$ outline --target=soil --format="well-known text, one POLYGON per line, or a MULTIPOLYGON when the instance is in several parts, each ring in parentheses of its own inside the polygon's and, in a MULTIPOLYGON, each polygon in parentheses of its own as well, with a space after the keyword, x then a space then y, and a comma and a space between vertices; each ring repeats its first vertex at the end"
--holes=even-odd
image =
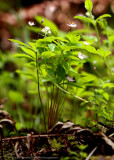
POLYGON ((78 159, 85 159, 85 154, 86 156, 86 160, 90 160, 88 159, 95 160, 113 160, 114 158, 114 128, 113 126, 105 125, 100 122, 99 121, 99 126, 102 126, 100 127, 96 126, 93 128, 82 127, 79 125, 77 125, 70 121, 65 122, 67 123, 59 122, 52 128, 51 128, 47 134, 34 134, 34 132, 28 130, 28 132, 27 136, 12 137, 8 138, 1 139, 0 144, 1 142, 1 153, 0 155, 2 160, 6 160, 12 158, 21 160, 22 159, 28 159, 34 160, 39 159, 37 160, 44 159, 61 159, 67 157, 72 160, 77 158, 78 159), (92 131, 95 130, 96 128, 96 131, 92 131))

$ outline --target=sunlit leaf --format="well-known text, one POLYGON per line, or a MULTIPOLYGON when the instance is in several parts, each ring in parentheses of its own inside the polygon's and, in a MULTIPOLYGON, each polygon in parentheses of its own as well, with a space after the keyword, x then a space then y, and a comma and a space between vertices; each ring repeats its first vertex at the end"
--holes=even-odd
POLYGON ((56 47, 56 45, 54 44, 48 44, 48 46, 51 52, 54 52, 56 47))
POLYGON ((19 58, 28 58, 26 59, 36 60, 30 56, 26 54, 18 53, 17 53, 13 55, 14 57, 19 58))
POLYGON ((114 46, 114 35, 110 35, 112 36, 109 36, 109 40, 112 46, 114 46))
POLYGON ((10 39, 9 40, 13 42, 14 42, 23 46, 27 46, 28 48, 28 45, 18 40, 10 39))
POLYGON ((109 99, 109 94, 106 92, 103 93, 104 98, 108 101, 109 99))
POLYGON ((34 51, 26 47, 22 46, 21 49, 26 53, 32 57, 36 59, 36 55, 34 51))
POLYGON ((93 21, 89 18, 82 16, 76 16, 73 18, 81 20, 85 22, 88 22, 93 24, 93 21))
POLYGON ((88 52, 92 53, 96 53, 97 55, 97 51, 93 46, 87 45, 86 44, 85 48, 88 52))
POLYGON ((103 85, 103 88, 110 87, 108 88, 113 88, 114 87, 114 83, 107 83, 103 85))
POLYGON ((36 53, 36 43, 32 42, 28 42, 29 44, 36 53))
POLYGON ((52 32, 56 35, 57 35, 59 30, 58 31, 58 27, 54 24, 56 23, 54 23, 48 19, 44 17, 40 16, 36 16, 35 18, 37 22, 44 26, 48 26, 50 28, 51 32, 52 32), (42 20, 44 20, 43 22, 42 24, 42 20))
POLYGON ((111 51, 106 50, 102 48, 101 48, 97 50, 97 53, 103 57, 105 58, 112 53, 111 52, 111 51))
POLYGON ((107 14, 105 14, 101 16, 96 19, 96 23, 97 22, 101 19, 109 17, 111 17, 111 15, 107 14))
POLYGON ((66 35, 66 36, 71 43, 77 43, 80 39, 81 38, 80 35, 76 35, 69 33, 67 34, 66 35))
POLYGON ((50 51, 44 51, 46 52, 42 52, 42 57, 47 58, 49 58, 56 55, 52 52, 50 51))
POLYGON ((91 13, 93 6, 93 4, 91 0, 86 0, 85 3, 85 7, 89 13, 90 11, 91 13))

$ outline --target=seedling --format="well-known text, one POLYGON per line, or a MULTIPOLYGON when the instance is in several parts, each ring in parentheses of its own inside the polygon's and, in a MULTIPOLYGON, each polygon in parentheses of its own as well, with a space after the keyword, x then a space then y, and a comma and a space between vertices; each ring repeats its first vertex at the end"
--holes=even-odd
MULTIPOLYGON (((107 57, 111 54, 111 46, 110 48, 100 43, 100 37, 98 31, 97 25, 99 24, 104 27, 104 21, 102 21, 108 17, 112 17, 108 14, 105 14, 99 17, 95 21, 92 11, 93 5, 91 0, 85 0, 85 7, 87 10, 87 16, 75 16, 74 18, 84 21, 86 23, 92 24, 95 30, 97 38, 95 36, 92 40, 88 34, 88 39, 86 42, 84 38, 85 36, 87 39, 87 35, 78 34, 74 30, 70 32, 66 33, 65 37, 59 36, 59 31, 56 25, 52 22, 43 17, 37 16, 36 20, 43 25, 44 25, 44 29, 39 29, 42 34, 44 34, 44 38, 32 41, 27 44, 17 40, 11 39, 10 40, 17 43, 21 47, 22 52, 14 55, 15 57, 20 58, 25 58, 25 62, 28 67, 28 71, 17 71, 29 77, 33 81, 37 84, 37 91, 42 109, 43 116, 44 120, 45 131, 51 128, 57 121, 63 109, 63 104, 65 96, 71 96, 76 99, 83 103, 83 105, 94 111, 98 117, 103 117, 105 120, 112 121, 114 113, 113 112, 112 102, 108 102, 111 100, 112 92, 110 89, 114 86, 112 82, 111 77, 113 74, 107 61, 107 57), (89 71, 85 69, 88 62, 90 66, 89 71), (44 94, 48 94, 47 95, 46 101, 44 94), (95 43, 95 39, 97 39, 97 44, 95 43)), ((112 38, 108 34, 107 33, 108 39, 112 38)), ((110 47, 112 41, 108 41, 110 47)), ((74 23, 72 27, 77 26, 74 23)), ((102 27, 105 31, 107 29, 102 27)))

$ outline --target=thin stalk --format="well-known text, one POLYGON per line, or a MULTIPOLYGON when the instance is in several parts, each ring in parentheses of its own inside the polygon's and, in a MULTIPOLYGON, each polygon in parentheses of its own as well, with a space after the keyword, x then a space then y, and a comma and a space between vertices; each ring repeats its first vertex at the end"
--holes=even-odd
MULTIPOLYGON (((59 89, 68 94, 84 102, 89 103, 90 103, 90 102, 80 97, 74 95, 60 87, 59 85, 53 82, 59 89)), ((93 102, 93 104, 94 104, 94 103, 93 102)))
MULTIPOLYGON (((54 116, 55 116, 57 109, 58 105, 57 105, 58 97, 59 95, 58 95, 58 91, 59 89, 57 88, 57 90, 55 96, 54 96, 54 104, 53 104, 53 109, 54 109, 54 116)), ((54 118, 56 118, 54 117, 54 118)))
POLYGON ((53 107, 52 109, 53 103, 53 97, 54 89, 54 85, 52 86, 51 95, 51 102, 49 110, 48 119, 48 128, 49 130, 52 123, 53 119, 52 120, 53 116, 53 107))
POLYGON ((93 17, 91 11, 90 13, 90 17, 93 22, 93 26, 94 26, 96 34, 97 34, 98 46, 100 49, 100 39, 97 27, 97 24, 93 17))
POLYGON ((17 103, 17 110, 19 118, 20 121, 23 127, 25 127, 24 120, 22 114, 22 112, 19 106, 18 105, 17 103))
POLYGON ((62 99, 60 105, 59 103, 59 107, 57 113, 59 115, 56 115, 60 117, 62 113, 63 107, 62 107, 64 103, 65 99, 65 96, 62 96, 62 99))
POLYGON ((95 21, 94 26, 97 36, 98 44, 99 49, 100 47, 100 39, 97 27, 96 23, 95 21))
POLYGON ((96 146, 89 154, 86 159, 87 160, 89 160, 96 150, 97 150, 98 146, 96 146))
POLYGON ((55 114, 54 117, 55 115, 54 119, 54 123, 55 125, 57 118, 58 120, 58 112, 61 100, 59 97, 60 97, 59 90, 59 88, 57 88, 57 90, 55 98, 55 105, 54 103, 55 107, 54 106, 55 110, 55 114))
POLYGON ((112 74, 112 71, 111 71, 109 66, 106 60, 106 58, 103 58, 106 65, 111 74, 112 74))
MULTIPOLYGON (((44 84, 46 89, 47 97, 47 102, 46 109, 47 115, 49 115, 49 109, 50 97, 48 89, 47 84, 44 84)), ((46 117, 46 121, 48 121, 48 116, 46 117)))
POLYGON ((37 77, 38 85, 37 86, 38 94, 40 102, 42 109, 44 121, 45 130, 47 133, 46 122, 45 116, 44 109, 41 97, 39 83, 39 71, 37 67, 37 52, 36 54, 36 63, 37 77))

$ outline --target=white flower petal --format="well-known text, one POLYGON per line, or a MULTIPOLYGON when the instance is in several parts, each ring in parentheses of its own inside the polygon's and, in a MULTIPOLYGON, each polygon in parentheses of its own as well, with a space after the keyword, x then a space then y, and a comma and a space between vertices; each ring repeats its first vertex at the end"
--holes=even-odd
POLYGON ((94 59, 93 64, 96 64, 98 62, 95 60, 94 59))
POLYGON ((51 32, 52 31, 48 30, 48 33, 51 34, 51 32))
POLYGON ((77 16, 87 17, 84 15, 84 14, 77 14, 77 16))
POLYGON ((83 55, 80 51, 78 54, 78 58, 83 59, 88 58, 84 53, 83 55))
POLYGON ((69 27, 77 27, 77 25, 76 24, 72 22, 73 23, 67 24, 69 27))
POLYGON ((31 26, 34 26, 35 24, 35 22, 30 21, 27 23, 31 26))
POLYGON ((73 82, 75 82, 75 79, 72 77, 68 76, 66 77, 68 81, 73 82))
POLYGON ((91 43, 87 42, 82 42, 86 45, 89 45, 91 43))
POLYGON ((111 70, 114 71, 114 67, 112 67, 111 70))
POLYGON ((42 29, 42 33, 43 31, 46 35, 47 33, 51 34, 50 28, 46 26, 42 29))

